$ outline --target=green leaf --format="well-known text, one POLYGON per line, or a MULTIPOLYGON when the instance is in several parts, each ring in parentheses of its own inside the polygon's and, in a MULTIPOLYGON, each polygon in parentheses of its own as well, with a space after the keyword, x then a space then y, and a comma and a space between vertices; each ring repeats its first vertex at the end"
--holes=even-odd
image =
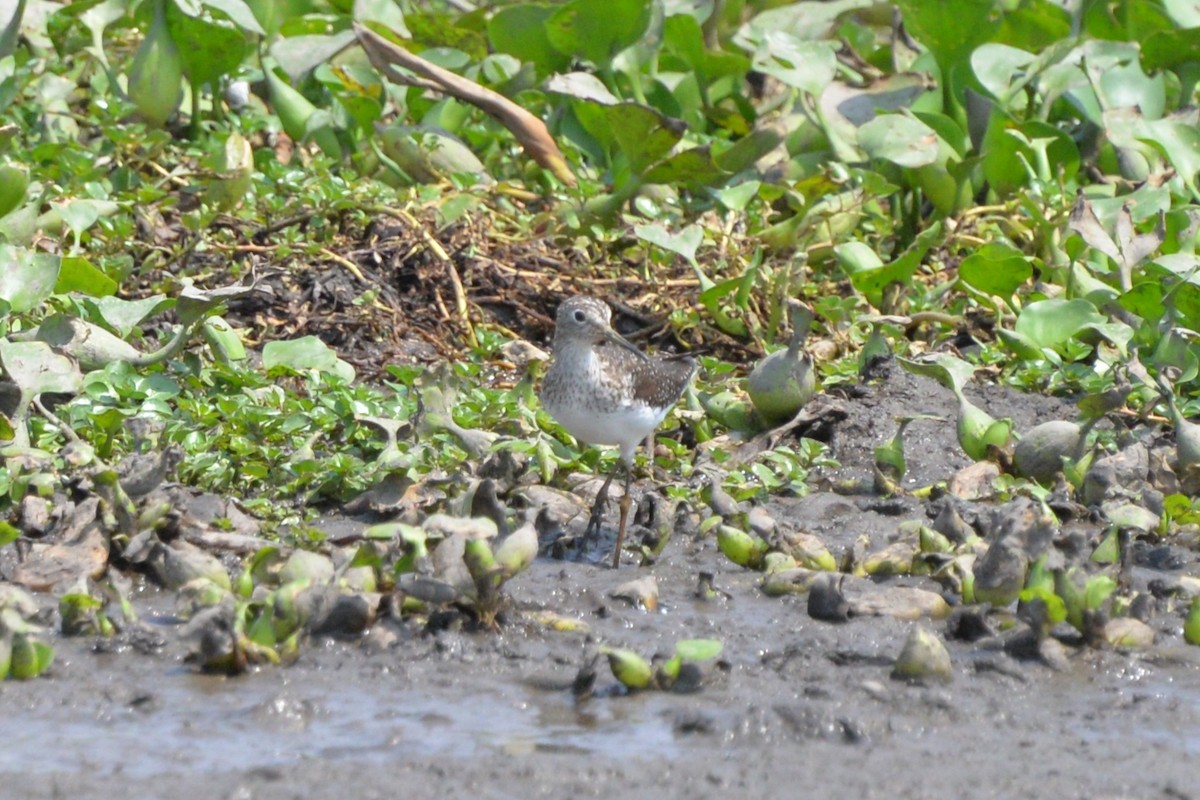
POLYGON ((906 30, 932 52, 944 75, 948 76, 954 68, 964 63, 976 48, 993 37, 1000 24, 1000 13, 993 0, 899 0, 895 4, 901 12, 906 30))
POLYGON ((1100 574, 1088 579, 1084 591, 1084 608, 1088 610, 1095 610, 1100 608, 1117 587, 1116 581, 1108 575, 1100 574))
POLYGON ((538 75, 544 76, 563 71, 570 65, 570 55, 559 50, 552 43, 546 27, 549 19, 559 10, 559 6, 539 3, 528 3, 502 7, 488 20, 487 31, 489 40, 496 51, 509 54, 533 64, 538 75))
POLYGON ((275 367, 283 367, 299 372, 312 369, 336 375, 352 382, 355 373, 353 367, 338 357, 335 351, 318 338, 311 335, 292 340, 268 342, 263 348, 262 358, 264 367, 269 370, 275 367))
POLYGON ((916 118, 900 114, 881 114, 858 129, 858 144, 869 156, 889 161, 903 167, 914 168, 934 163, 937 159, 939 150, 939 137, 935 131, 916 118))
POLYGON ((754 55, 753 62, 754 69, 777 79, 789 86, 816 97, 833 81, 837 66, 834 42, 802 40, 794 35, 783 31, 773 31, 766 34, 754 55))
POLYGON ((723 643, 717 640, 707 639, 693 639, 676 642, 675 653, 681 660, 694 662, 705 661, 716 657, 723 651, 723 643))
POLYGON ((1004 243, 994 242, 986 244, 966 257, 959 266, 959 275, 965 283, 978 291, 988 295, 1001 297, 1010 302, 1016 290, 1032 277, 1033 269, 1027 258, 1019 251, 1004 243))
POLYGON ((24 392, 34 396, 47 392, 67 394, 76 394, 82 387, 82 376, 75 362, 54 352, 48 344, 39 341, 17 342, 2 340, 0 344, 0 359, 10 379, 24 392))
POLYGON ((936 353, 924 356, 920 360, 900 358, 898 360, 905 369, 914 374, 934 379, 946 388, 951 389, 956 395, 961 393, 962 388, 974 375, 975 367, 963 360, 947 353, 936 353))
POLYGON ((566 55, 585 59, 602 68, 608 68, 616 55, 639 40, 646 31, 650 21, 652 3, 648 0, 574 0, 561 7, 545 21, 545 35, 555 49, 566 55))
POLYGON ((713 160, 709 147, 705 146, 681 151, 670 156, 651 167, 643 176, 644 183, 654 184, 670 184, 679 183, 696 189, 719 181, 725 174, 713 160))
POLYGON ((1082 299, 1065 300, 1060 298, 1053 298, 1034 302, 1025 307, 1018 316, 1013 330, 1041 348, 1055 349, 1088 326, 1105 323, 1107 319, 1089 302, 1082 299))
POLYGON ((908 248, 890 263, 884 264, 877 254, 868 246, 861 242, 853 241, 835 246, 834 251, 840 265, 850 278, 855 289, 867 296, 873 303, 878 303, 883 289, 893 283, 909 284, 913 275, 920 267, 925 255, 942 234, 942 226, 939 222, 922 231, 908 248))
POLYGON ((696 253, 703 240, 703 230, 696 224, 689 225, 677 233, 670 233, 661 223, 651 223, 646 225, 635 226, 634 233, 638 238, 681 256, 690 262, 694 262, 696 253))
POLYGON ((67 256, 62 259, 59 273, 53 293, 60 294, 76 292, 96 297, 102 297, 114 295, 119 285, 85 258, 78 256, 67 256))
POLYGON ((9 305, 13 313, 23 313, 37 307, 51 295, 57 282, 61 266, 61 257, 46 253, 35 252, 0 243, 0 299, 9 305))
POLYGON ((154 295, 138 300, 128 300, 112 296, 106 296, 87 301, 87 305, 93 308, 106 325, 114 329, 122 339, 127 339, 134 330, 149 316, 173 304, 172 300, 163 295, 154 295))
POLYGON ((179 4, 178 0, 174 0, 166 5, 167 26, 171 37, 179 51, 185 73, 193 85, 200 86, 230 74, 239 67, 245 55, 247 44, 245 34, 226 22, 209 21, 186 12, 179 4))
POLYGON ((686 128, 680 121, 666 116, 651 108, 634 103, 621 103, 603 108, 606 123, 622 153, 627 157, 634 172, 639 173, 669 152, 681 138, 686 128))

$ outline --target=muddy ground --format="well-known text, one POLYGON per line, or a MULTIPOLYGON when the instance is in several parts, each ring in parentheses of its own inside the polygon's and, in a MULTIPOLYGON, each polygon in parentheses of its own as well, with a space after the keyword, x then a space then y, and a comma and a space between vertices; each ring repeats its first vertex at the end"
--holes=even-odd
MULTIPOLYGON (((713 538, 676 534, 656 563, 645 568, 541 559, 508 584, 516 610, 495 633, 455 625, 436 631, 384 621, 365 640, 325 640, 302 647, 297 663, 230 678, 202 675, 183 663, 170 597, 145 583, 138 600, 152 633, 114 642, 56 639, 57 659, 46 679, 0 682, 0 796, 18 798, 307 798, 752 797, 756 796, 1158 798, 1200 797, 1200 649, 1183 644, 1180 613, 1161 614, 1150 620, 1159 635, 1155 646, 1135 654, 1066 645, 1067 662, 1058 669, 1008 656, 995 637, 971 643, 945 637, 955 672, 950 684, 910 685, 889 678, 891 663, 914 624, 944 633, 945 621, 857 617, 838 625, 809 618, 806 596, 768 597, 759 589, 760 575, 735 566, 718 552, 713 538), (679 639, 720 639, 725 650, 696 693, 624 692, 601 662, 591 696, 577 700, 570 687, 599 642, 666 656, 679 639), (648 574, 657 580, 661 606, 650 612, 610 596, 615 586, 648 574), (585 621, 590 632, 552 632, 520 613, 543 609, 585 621), (700 572, 711 572, 722 595, 702 601, 695 592, 700 572)), ((850 416, 837 426, 833 443, 843 467, 825 478, 866 477, 872 447, 890 437, 895 413, 925 411, 953 415, 949 392, 894 369, 886 382, 848 400, 850 416)), ((864 536, 883 543, 901 519, 924 518, 925 502, 908 498, 877 512, 869 498, 819 490, 806 497, 774 500, 767 507, 779 522, 816 532, 836 554, 864 536)), ((909 431, 909 487, 945 479, 966 464, 949 425, 917 423, 909 431)), ((1019 429, 1070 409, 1060 401, 991 388, 974 395, 990 410, 1014 417, 1019 429)), ((1180 552, 1184 566, 1159 578, 1197 573, 1193 554, 1180 552)), ((923 578, 894 578, 879 584, 938 588, 923 578)), ((1141 567, 1138 580, 1156 577, 1141 567)))

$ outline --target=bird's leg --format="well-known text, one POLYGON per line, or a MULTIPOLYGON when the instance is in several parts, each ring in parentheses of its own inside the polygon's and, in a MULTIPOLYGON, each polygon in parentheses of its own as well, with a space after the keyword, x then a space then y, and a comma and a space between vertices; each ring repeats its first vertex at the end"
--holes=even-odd
POLYGON ((586 540, 599 535, 604 509, 607 502, 607 495, 616 470, 620 465, 619 461, 617 466, 609 474, 596 496, 589 518, 587 527, 584 535, 586 540))
POLYGON ((623 495, 619 502, 619 525, 617 538, 613 556, 613 569, 619 568, 620 560, 628 515, 631 505, 630 486, 631 482, 632 464, 626 464, 626 477, 623 495))

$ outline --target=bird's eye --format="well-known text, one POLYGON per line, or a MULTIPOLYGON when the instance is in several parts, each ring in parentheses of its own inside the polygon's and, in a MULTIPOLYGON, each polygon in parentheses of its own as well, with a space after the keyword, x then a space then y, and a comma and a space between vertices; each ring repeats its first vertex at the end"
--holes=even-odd
POLYGON ((581 323, 585 321, 585 313, 581 310, 576 310, 573 315, 576 322, 581 323))

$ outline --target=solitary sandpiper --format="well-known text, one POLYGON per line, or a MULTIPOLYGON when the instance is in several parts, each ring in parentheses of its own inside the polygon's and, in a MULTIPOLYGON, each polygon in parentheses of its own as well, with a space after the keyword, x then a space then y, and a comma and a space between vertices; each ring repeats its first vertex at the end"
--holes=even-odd
POLYGON ((591 297, 575 296, 561 303, 557 311, 552 365, 545 376, 540 396, 547 411, 581 443, 619 446, 621 459, 607 477, 593 505, 586 536, 598 534, 609 487, 618 468, 625 468, 625 491, 620 501, 620 520, 612 566, 618 567, 631 500, 629 492, 634 454, 638 445, 650 436, 681 396, 697 370, 697 362, 688 356, 648 356, 611 328, 611 310, 606 303, 591 297))

